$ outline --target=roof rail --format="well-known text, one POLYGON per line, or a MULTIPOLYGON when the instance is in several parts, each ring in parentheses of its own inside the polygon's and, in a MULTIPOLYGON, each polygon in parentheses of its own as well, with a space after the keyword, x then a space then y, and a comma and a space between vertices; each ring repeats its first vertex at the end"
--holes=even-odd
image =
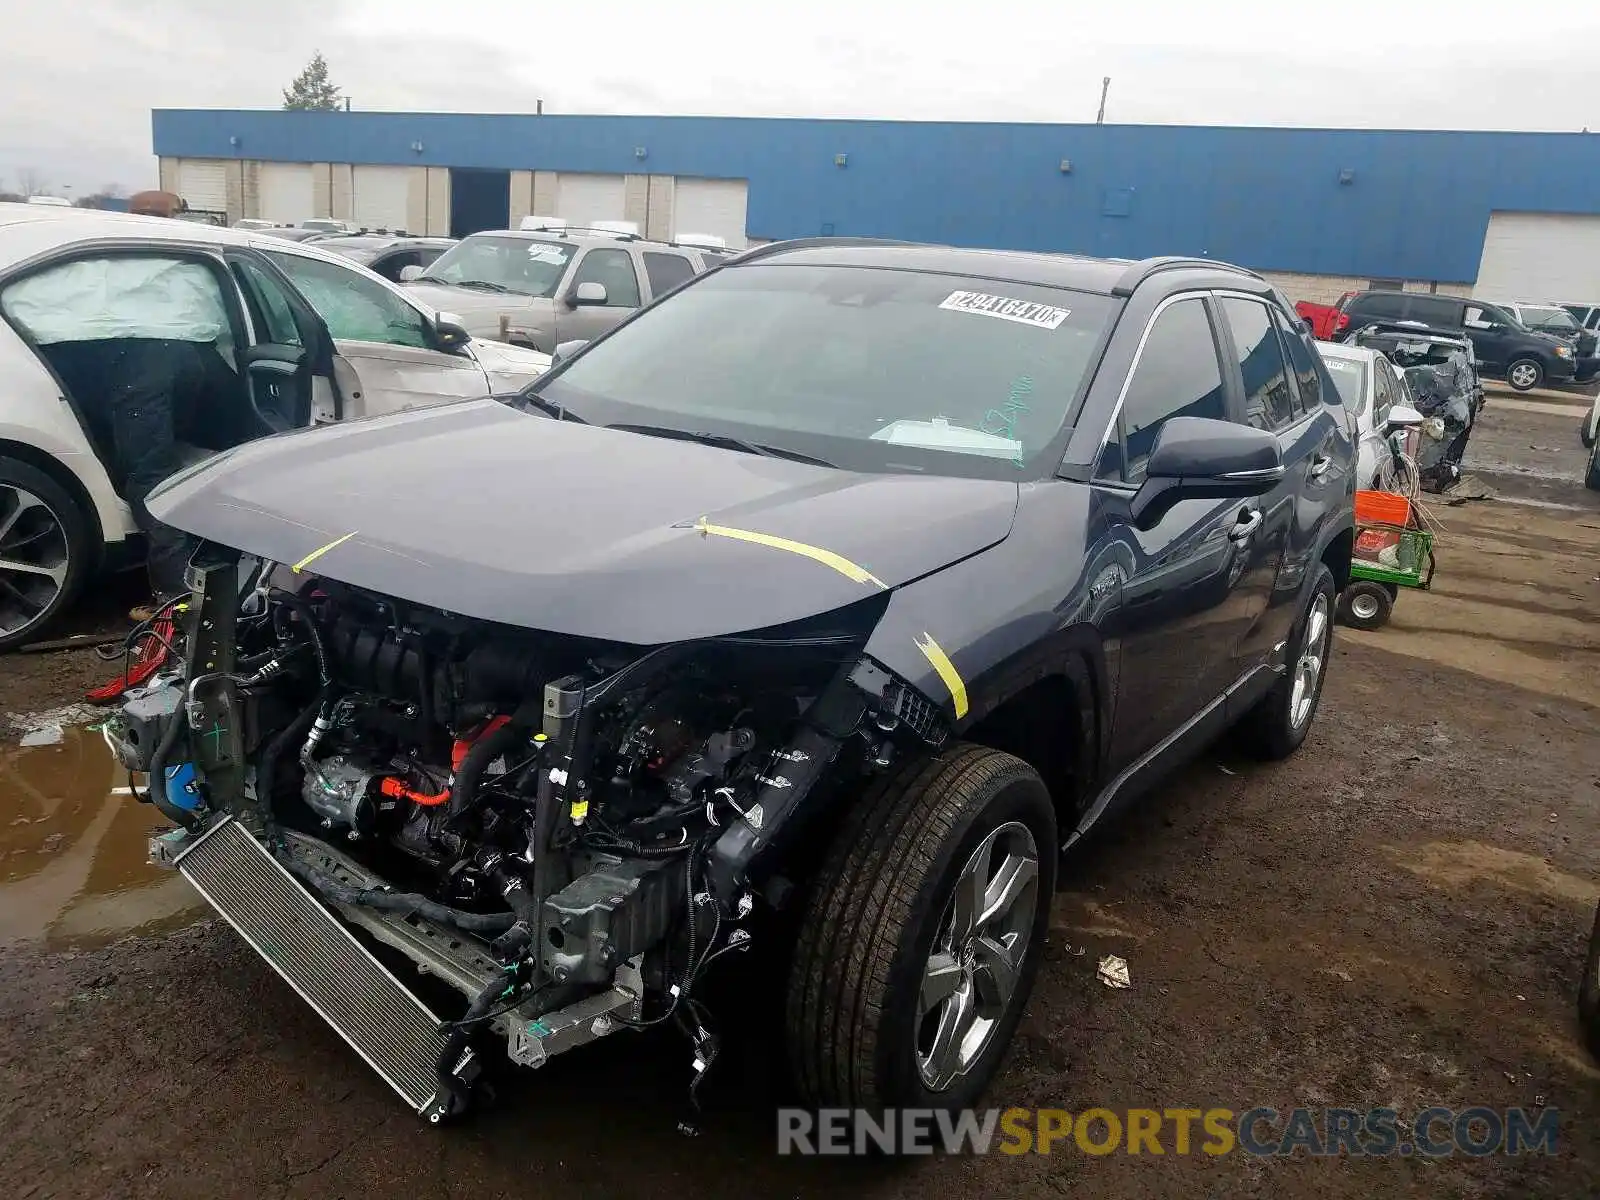
POLYGON ((1127 267, 1111 290, 1112 295, 1122 297, 1131 296, 1138 286, 1154 275, 1165 270, 1192 268, 1207 268, 1260 278, 1257 273, 1230 263, 1211 259, 1182 256, 1159 256, 1140 260, 1127 267))
POLYGON ((592 227, 573 225, 552 225, 550 226, 522 227, 512 232, 526 232, 547 234, 555 236, 570 234, 594 234, 621 241, 640 241, 647 240, 640 234, 601 227, 592 227))
POLYGON ((818 236, 776 241, 734 253, 726 262, 748 262, 769 256, 774 253, 797 249, 828 247, 848 247, 913 246, 919 243, 904 240, 850 236, 818 236))

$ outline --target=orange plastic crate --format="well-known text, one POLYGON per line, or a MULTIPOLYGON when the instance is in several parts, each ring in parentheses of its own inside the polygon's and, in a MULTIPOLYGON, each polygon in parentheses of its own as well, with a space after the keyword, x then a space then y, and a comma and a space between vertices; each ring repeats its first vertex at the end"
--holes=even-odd
POLYGON ((1411 522, 1411 503, 1406 497, 1381 491, 1359 490, 1355 494, 1355 518, 1358 525, 1385 524, 1409 526, 1411 522))

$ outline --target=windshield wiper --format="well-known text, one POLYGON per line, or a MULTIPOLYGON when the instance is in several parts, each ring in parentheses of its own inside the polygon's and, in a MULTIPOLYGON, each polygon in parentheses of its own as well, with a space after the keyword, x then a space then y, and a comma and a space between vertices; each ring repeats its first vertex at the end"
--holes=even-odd
POLYGON ((469 288, 476 288, 501 293, 509 293, 514 290, 504 285, 485 280, 471 279, 455 281, 454 286, 469 288))
POLYGON ((780 458, 822 467, 835 468, 835 464, 821 458, 785 447, 759 443, 733 436, 644 424, 618 424, 605 427, 616 430, 681 440, 687 440, 714 447, 735 450, 759 456, 780 458))
POLYGON ((515 403, 534 409, 557 420, 581 424, 590 424, 586 420, 576 415, 559 403, 535 392, 525 392, 515 397, 515 403))

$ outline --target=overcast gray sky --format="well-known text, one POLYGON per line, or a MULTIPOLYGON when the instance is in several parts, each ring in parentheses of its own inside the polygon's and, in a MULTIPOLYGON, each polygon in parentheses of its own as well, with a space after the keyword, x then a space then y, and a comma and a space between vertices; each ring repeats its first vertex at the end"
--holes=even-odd
POLYGON ((263 5, 216 0, 52 0, 32 6, 13 0, 0 47, 0 182, 13 186, 25 171, 76 195, 113 181, 131 189, 154 184, 149 115, 151 107, 279 107, 282 90, 318 48, 328 57, 335 81, 361 110, 530 111, 542 96, 547 111, 1092 122, 1102 76, 1112 76, 1108 122, 1558 130, 1600 129, 1600 12, 1578 6, 1515 18, 1445 0, 1334 0, 1325 4, 1218 0, 1206 5, 1155 0, 967 0, 878 0, 571 0, 546 6, 519 0, 273 0, 263 5))

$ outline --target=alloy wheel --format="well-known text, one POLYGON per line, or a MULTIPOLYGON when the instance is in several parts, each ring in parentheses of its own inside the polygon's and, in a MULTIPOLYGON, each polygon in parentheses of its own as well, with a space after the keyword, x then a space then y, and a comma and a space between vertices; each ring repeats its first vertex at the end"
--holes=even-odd
POLYGON ((67 532, 60 515, 36 494, 15 484, 0 482, 0 636, 15 636, 36 622, 52 608, 66 584, 70 562, 67 532))
MULTIPOLYGON (((1298 730, 1309 718, 1316 704, 1330 640, 1329 601, 1326 592, 1318 592, 1307 615, 1302 652, 1295 666, 1290 701, 1290 719, 1293 727, 1298 730)), ((1369 597, 1356 597, 1357 605, 1364 599, 1376 609, 1375 603, 1369 597)), ((1354 603, 1351 611, 1360 612, 1354 603)))
POLYGON ((1040 901, 1038 848, 1029 826, 1013 820, 990 831, 964 864, 923 972, 916 1024, 916 1060, 923 1085, 934 1094, 947 1091, 980 1060, 1015 998, 1040 901))
POLYGON ((1537 382, 1538 376, 1537 368, 1527 363, 1520 363, 1513 367, 1509 379, 1513 386, 1524 389, 1530 388, 1537 382))

